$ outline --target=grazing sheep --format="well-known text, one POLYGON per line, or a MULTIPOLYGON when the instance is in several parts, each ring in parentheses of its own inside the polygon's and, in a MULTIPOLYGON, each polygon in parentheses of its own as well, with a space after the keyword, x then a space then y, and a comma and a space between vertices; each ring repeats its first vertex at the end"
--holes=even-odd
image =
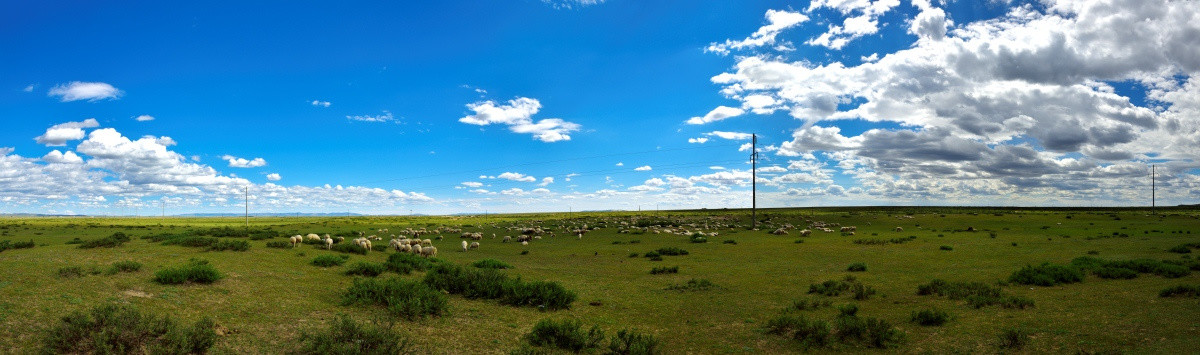
POLYGON ((787 235, 788 233, 786 229, 787 228, 779 228, 772 232, 772 234, 777 235, 787 235))
POLYGON ((527 241, 523 241, 520 243, 524 246, 526 246, 530 243, 527 241))
POLYGON ((424 246, 432 246, 432 240, 428 239, 425 239, 421 241, 421 244, 424 246))
POLYGON ((901 227, 896 227, 895 230, 895 232, 903 232, 903 228, 901 227))
POLYGON ((810 236, 812 231, 808 229, 804 229, 799 232, 801 236, 806 237, 810 236))
POLYGON ((478 242, 471 242, 469 246, 470 249, 476 249, 480 247, 480 243, 478 242))
POLYGON ((322 238, 318 235, 313 233, 309 233, 311 234, 307 234, 306 239, 309 240, 319 240, 322 238))
POLYGON ((468 242, 464 241, 461 242, 463 252, 469 251, 468 250, 468 242))
POLYGON ((295 235, 291 237, 290 236, 290 241, 292 248, 296 247, 296 245, 303 243, 304 237, 299 235, 295 235))
POLYGON ((511 236, 504 236, 502 240, 502 243, 507 243, 513 240, 511 236))
POLYGON ((334 243, 333 239, 326 237, 324 240, 325 245, 327 250, 330 250, 332 247, 334 243))
POLYGON ((346 238, 340 236, 336 238, 336 243, 342 243, 345 239, 346 238))

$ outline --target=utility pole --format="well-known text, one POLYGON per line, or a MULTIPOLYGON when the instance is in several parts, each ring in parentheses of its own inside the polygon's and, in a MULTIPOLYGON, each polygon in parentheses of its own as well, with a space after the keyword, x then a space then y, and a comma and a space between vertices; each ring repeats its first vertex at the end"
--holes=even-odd
POLYGON ((1152 211, 1156 206, 1156 174, 1155 165, 1152 165, 1152 172, 1151 176, 1152 184, 1152 211))
POLYGON ((756 174, 757 150, 756 147, 757 142, 757 138, 756 134, 752 134, 752 151, 751 155, 752 167, 752 222, 751 227, 752 230, 756 228, 756 174))

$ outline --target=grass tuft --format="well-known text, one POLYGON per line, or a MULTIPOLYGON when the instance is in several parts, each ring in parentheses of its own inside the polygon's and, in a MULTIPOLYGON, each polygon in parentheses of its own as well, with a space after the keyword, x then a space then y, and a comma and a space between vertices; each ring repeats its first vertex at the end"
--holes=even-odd
POLYGON ((313 355, 335 354, 339 355, 362 354, 380 355, 389 354, 404 354, 413 352, 411 342, 392 329, 375 324, 363 325, 344 315, 340 315, 337 319, 333 320, 328 328, 321 332, 301 335, 301 348, 295 351, 296 354, 313 355))
POLYGON ((94 307, 88 312, 77 310, 61 318, 61 322, 51 328, 43 340, 42 351, 46 353, 134 353, 171 354, 204 353, 217 341, 213 322, 205 317, 190 327, 182 327, 169 317, 157 317, 140 313, 136 308, 128 305, 105 304, 94 307))
POLYGON ((411 320, 415 320, 427 317, 437 317, 445 313, 448 306, 448 298, 442 293, 421 282, 404 280, 397 276, 387 280, 365 279, 355 279, 350 287, 342 295, 342 305, 376 305, 385 307, 391 315, 411 320))
POLYGON ((187 263, 177 267, 169 268, 165 268, 156 272, 153 281, 162 284, 177 284, 192 283, 211 284, 225 277, 205 260, 197 259, 192 259, 187 263))

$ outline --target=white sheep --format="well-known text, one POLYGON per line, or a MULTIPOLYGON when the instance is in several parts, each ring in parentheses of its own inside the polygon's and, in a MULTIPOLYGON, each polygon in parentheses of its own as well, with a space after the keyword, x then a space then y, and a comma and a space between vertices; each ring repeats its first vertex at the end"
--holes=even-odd
POLYGON ((480 243, 478 242, 471 242, 469 246, 470 249, 476 249, 480 247, 480 243))
POLYGON ((314 233, 309 233, 311 234, 307 234, 306 239, 311 240, 320 240, 321 238, 320 236, 314 233))
POLYGON ((421 244, 424 246, 432 246, 432 240, 428 239, 425 239, 421 241, 421 244))
POLYGON ((511 236, 504 236, 502 240, 502 243, 507 243, 513 240, 511 236))
POLYGON ((334 243, 333 239, 327 236, 324 240, 325 245, 327 250, 330 250, 332 247, 334 243))
POLYGON ((296 245, 301 244, 303 243, 304 237, 300 235, 295 235, 291 237, 290 236, 290 241, 292 248, 296 247, 296 245))
POLYGON ((901 227, 895 227, 895 232, 903 232, 903 228, 901 227))
POLYGON ((799 232, 801 236, 806 237, 810 236, 812 231, 808 229, 804 229, 799 232))
POLYGON ((520 243, 524 246, 526 246, 530 243, 527 241, 523 241, 520 243))
POLYGON ((461 242, 463 252, 469 251, 468 250, 468 242, 464 240, 464 241, 461 242))

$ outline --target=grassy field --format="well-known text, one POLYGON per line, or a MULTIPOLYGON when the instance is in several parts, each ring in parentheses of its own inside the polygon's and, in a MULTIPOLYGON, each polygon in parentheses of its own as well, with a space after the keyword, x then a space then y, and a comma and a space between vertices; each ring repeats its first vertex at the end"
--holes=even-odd
MULTIPOLYGON (((217 251, 151 242, 143 236, 231 227, 245 232, 241 218, 0 218, 0 243, 34 241, 35 247, 0 251, 0 353, 35 353, 47 332, 67 313, 107 303, 129 303, 148 313, 168 315, 187 325, 209 316, 221 333, 211 353, 276 353, 297 348, 300 335, 320 331, 341 313, 363 322, 387 316, 382 307, 340 306, 341 296, 356 278, 344 275, 345 266, 322 268, 310 264, 316 256, 337 253, 305 245, 292 249, 266 248, 267 241, 286 241, 292 234, 382 234, 384 240, 406 228, 450 227, 484 234, 480 249, 462 252, 457 232, 435 241, 441 262, 463 265, 489 257, 515 266, 502 272, 522 279, 555 281, 579 296, 568 310, 546 311, 451 295, 448 312, 440 317, 395 322, 394 328, 411 340, 417 353, 506 353, 523 345, 523 338, 540 319, 578 319, 587 327, 596 325, 610 335, 625 327, 656 336, 664 353, 782 353, 803 351, 799 341, 765 332, 768 321, 784 313, 832 322, 840 305, 857 304, 859 316, 886 320, 903 334, 903 340, 886 351, 913 353, 990 353, 1013 350, 1037 353, 1113 352, 1178 354, 1200 352, 1200 297, 1159 297, 1160 290, 1179 285, 1200 286, 1200 271, 1173 278, 1144 273, 1132 279, 1103 279, 1087 273, 1081 282, 1049 286, 1020 285, 1006 280, 1025 265, 1066 264, 1083 255, 1109 260, 1154 259, 1193 263, 1197 254, 1167 251, 1182 244, 1200 243, 1200 210, 1069 210, 922 208, 760 209, 760 230, 748 230, 748 211, 541 214, 439 217, 251 218, 250 229, 276 236, 268 239, 221 237, 249 241, 248 251, 217 251), (936 280, 985 283, 1034 302, 1034 308, 972 307, 965 301, 917 294, 918 286, 936 280), (184 264, 193 257, 206 260, 227 277, 211 284, 162 285, 151 281, 157 270, 184 264), (810 285, 849 276, 878 292, 866 300, 809 294, 810 285), (539 226, 555 232, 525 246, 501 242, 502 236, 521 234, 507 228, 539 226), (911 313, 929 307, 949 312, 950 320, 942 326, 920 326, 909 321, 911 313), (120 231, 132 239, 119 247, 82 249, 69 241, 104 238, 120 231), (1028 331, 1028 343, 1021 349, 1001 349, 1001 332, 1014 327, 1028 331), (856 227, 855 234, 815 231, 808 237, 799 236, 811 220, 856 227), (90 274, 122 260, 144 264, 139 272, 90 274), (689 254, 652 261, 641 254, 664 247, 683 248, 689 254), (783 312, 797 300, 829 301, 833 306, 814 310, 783 312), (666 290, 695 278, 711 281, 716 288, 694 291, 666 290), (694 243, 680 230, 718 232, 705 243, 694 243), (79 266, 84 276, 60 277, 60 269, 79 266), (566 230, 586 226, 593 229, 580 239, 566 230), (676 267, 678 273, 650 274, 654 267, 676 267), (864 263, 867 271, 847 272, 852 263, 864 263), (793 225, 786 235, 770 234, 785 225, 793 225)), ((876 351, 862 345, 834 343, 811 352, 876 351)), ((383 262, 391 252, 351 255, 349 261, 383 262)), ((402 277, 420 281, 422 271, 402 277)))

